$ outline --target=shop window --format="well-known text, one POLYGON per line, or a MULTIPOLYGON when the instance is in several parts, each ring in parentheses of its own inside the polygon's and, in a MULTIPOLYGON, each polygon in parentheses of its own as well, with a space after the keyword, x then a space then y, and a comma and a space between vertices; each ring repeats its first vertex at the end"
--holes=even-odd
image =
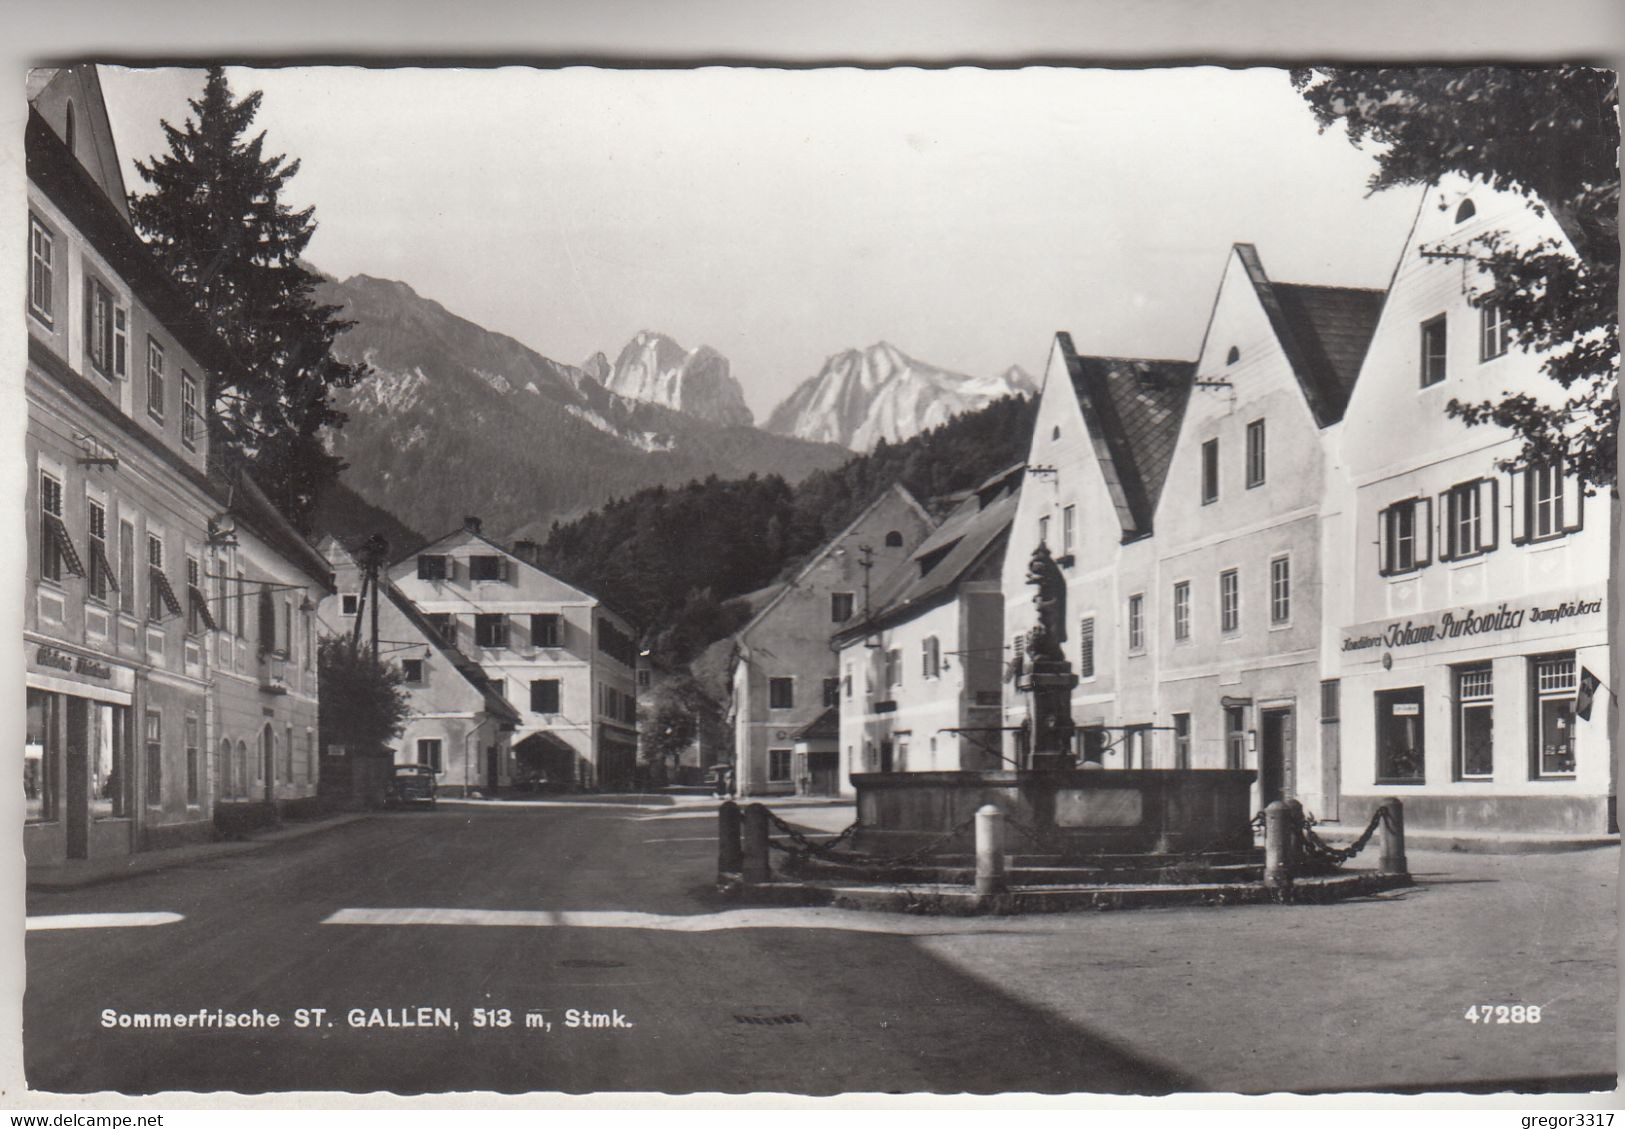
POLYGON ((480 614, 475 616, 475 642, 477 646, 485 648, 502 648, 508 645, 508 622, 505 615, 497 614, 480 614))
POLYGON ((1493 673, 1490 665, 1469 666, 1454 669, 1456 696, 1456 740, 1457 774, 1462 780, 1493 778, 1493 673))
POLYGON ((1271 622, 1275 625, 1284 625, 1291 622, 1291 580, 1290 557, 1283 556, 1272 559, 1270 563, 1270 596, 1271 622))
POLYGON ((417 764, 428 766, 437 773, 443 771, 442 744, 441 739, 418 739, 417 744, 417 764))
POLYGON ((1235 569, 1222 571, 1219 578, 1220 627, 1222 632, 1231 633, 1239 631, 1239 571, 1235 569))
POLYGON ((1173 715, 1174 747, 1174 769, 1185 770, 1190 768, 1191 732, 1191 715, 1187 713, 1177 713, 1173 715))
POLYGON ((1420 569, 1431 563, 1432 498, 1410 498, 1393 504, 1379 513, 1379 570, 1381 575, 1399 575, 1420 569))
POLYGON ((114 303, 112 294, 104 284, 87 274, 85 278, 84 297, 84 337, 85 355, 93 371, 103 376, 112 376, 114 345, 114 303))
POLYGON ((1189 581, 1180 581, 1173 586, 1173 631, 1176 642, 1190 639, 1191 609, 1190 597, 1191 593, 1189 581))
POLYGON ((1204 505, 1214 503, 1219 497, 1219 444, 1216 438, 1203 442, 1201 449, 1201 501, 1204 505))
POLYGON ((1093 616, 1081 617, 1079 631, 1079 664, 1078 673, 1080 678, 1087 679, 1095 677, 1095 621, 1093 616))
POLYGON ((1261 419, 1248 423, 1246 430, 1246 485, 1248 489, 1263 485, 1266 477, 1266 439, 1265 420, 1261 419))
POLYGON ((1444 533, 1440 557, 1444 560, 1463 559, 1493 550, 1497 541, 1498 485, 1495 479, 1479 479, 1454 486, 1443 495, 1444 533))
POLYGON ((1130 652, 1141 652, 1144 648, 1144 594, 1134 594, 1129 597, 1127 611, 1128 645, 1130 652))
POLYGON ((162 718, 158 711, 148 710, 145 715, 144 740, 144 789, 145 803, 149 806, 160 806, 162 801, 162 718))
POLYGON ((201 773, 199 735, 199 722, 195 716, 187 715, 184 720, 185 784, 186 805, 197 807, 200 803, 200 782, 201 773))
POLYGON ((1510 324, 1502 304, 1498 300, 1490 299, 1482 302, 1479 307, 1480 325, 1480 353, 1482 363, 1504 356, 1509 348, 1511 336, 1510 324))
POLYGON ((1376 784, 1422 784, 1425 779, 1425 760, 1423 690, 1420 686, 1398 690, 1378 691, 1374 696, 1375 701, 1377 745, 1376 784))
POLYGON ((855 610, 855 602, 854 593, 848 592, 833 592, 830 597, 831 605, 831 623, 844 623, 852 618, 855 610))
POLYGON ((97 702, 92 705, 90 713, 91 811, 97 818, 121 818, 128 815, 130 712, 128 707, 97 702))
POLYGON ((1576 732, 1575 700, 1578 690, 1575 654, 1539 657, 1533 663, 1534 697, 1536 707, 1532 717, 1534 754, 1533 775, 1537 778, 1570 778, 1575 774, 1576 732))
POLYGON ((561 682, 557 679, 533 680, 530 684, 530 712, 555 715, 561 713, 561 682))
POLYGON ((443 555, 420 555, 417 560, 418 568, 417 573, 418 579, 435 580, 448 580, 448 558, 443 555))
POLYGON ((500 581, 505 579, 504 559, 496 555, 475 555, 469 557, 469 572, 471 580, 482 581, 500 581))
POLYGON ((1440 383, 1445 379, 1447 370, 1447 349, 1446 316, 1441 315, 1423 323, 1420 328, 1420 385, 1425 388, 1440 383))
POLYGON ((402 659, 401 666, 403 683, 410 685, 421 685, 424 681, 424 660, 415 658, 402 659))
POLYGON ((24 765, 25 818, 27 822, 48 822, 58 818, 63 737, 62 730, 62 696, 30 688, 27 693, 24 765))
POLYGON ((769 708, 774 709, 790 709, 794 707, 794 679, 789 677, 775 677, 769 679, 769 708))
POLYGON ((922 658, 922 678, 933 679, 939 676, 941 663, 940 658, 940 643, 937 636, 929 636, 922 640, 921 646, 922 658))
POLYGON ((791 780, 792 749, 769 749, 768 780, 772 783, 785 783, 791 780))
POLYGON ((823 704, 825 708, 838 707, 840 698, 841 682, 840 678, 824 678, 823 683, 823 704))
POLYGON ((165 406, 165 374, 164 369, 165 359, 163 347, 154 339, 149 336, 147 355, 147 411, 154 419, 161 422, 164 418, 165 406))
POLYGON ((53 253, 53 235, 32 213, 29 217, 30 235, 29 311, 32 315, 49 327, 53 324, 53 296, 54 276, 53 253))

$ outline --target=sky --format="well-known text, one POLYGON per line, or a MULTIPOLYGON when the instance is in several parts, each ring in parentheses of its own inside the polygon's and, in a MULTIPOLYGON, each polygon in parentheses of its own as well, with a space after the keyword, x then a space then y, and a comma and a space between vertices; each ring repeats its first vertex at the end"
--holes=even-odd
MULTIPOLYGON (((1367 192, 1373 162, 1338 130, 1322 134, 1282 69, 764 69, 711 67, 689 70, 229 68, 235 93, 260 90, 267 151, 300 159, 287 202, 315 207, 319 228, 306 255, 323 272, 399 279, 453 311, 567 364, 618 351, 640 329, 663 331, 688 348, 707 343, 727 356, 759 421, 833 353, 886 340, 928 364, 981 376, 1018 364, 1039 377, 1055 331, 1068 330, 1082 352, 1193 359, 1231 243, 1254 242, 1271 277, 1285 282, 1385 286, 1416 208, 1419 190, 1367 192)), ((131 191, 145 190, 132 164, 166 148, 158 120, 183 121, 204 80, 201 70, 103 68, 103 86, 131 191)))

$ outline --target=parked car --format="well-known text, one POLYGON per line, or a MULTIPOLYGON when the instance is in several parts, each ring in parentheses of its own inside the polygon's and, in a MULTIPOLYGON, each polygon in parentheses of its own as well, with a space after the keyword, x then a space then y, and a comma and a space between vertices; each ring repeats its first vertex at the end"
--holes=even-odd
POLYGON ((436 804, 436 789, 435 772, 431 766, 418 764, 402 764, 394 766, 392 776, 386 785, 384 802, 387 809, 410 804, 426 804, 432 807, 436 804))

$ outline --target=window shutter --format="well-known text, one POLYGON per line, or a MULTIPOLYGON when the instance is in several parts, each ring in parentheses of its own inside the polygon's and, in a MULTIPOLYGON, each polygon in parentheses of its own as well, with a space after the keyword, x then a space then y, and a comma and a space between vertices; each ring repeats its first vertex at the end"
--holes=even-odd
POLYGON ((1579 476, 1569 472, 1563 478, 1562 513, 1562 527, 1565 532, 1577 532, 1583 528, 1584 508, 1584 486, 1579 476))
POLYGON ((1417 506, 1420 512, 1416 516, 1415 527, 1418 533, 1418 541, 1416 565, 1420 568, 1431 563, 1433 547, 1433 501, 1431 497, 1417 499, 1413 504, 1417 506))
POLYGON ((1378 536, 1377 540, 1378 556, 1378 571, 1380 576, 1386 576, 1390 574, 1391 570, 1389 566, 1390 555, 1389 550, 1390 543, 1392 506, 1378 512, 1378 536))
POLYGON ((1438 496, 1439 546, 1439 558, 1441 562, 1452 560, 1458 555, 1456 514, 1452 511, 1457 507, 1452 506, 1452 491, 1445 491, 1438 496))
POLYGON ((1483 542, 1481 547, 1486 551, 1498 548, 1499 513, 1498 502, 1498 480, 1492 477, 1479 480, 1478 486, 1479 504, 1483 542))
POLYGON ((1529 539, 1529 477, 1527 471, 1519 469, 1508 472, 1509 488, 1510 540, 1513 545, 1519 545, 1527 543, 1529 539))

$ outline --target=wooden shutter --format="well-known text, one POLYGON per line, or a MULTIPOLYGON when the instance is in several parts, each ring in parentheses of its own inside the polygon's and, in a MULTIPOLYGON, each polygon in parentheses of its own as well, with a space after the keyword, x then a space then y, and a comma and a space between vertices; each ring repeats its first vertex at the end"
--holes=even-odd
POLYGON ((1526 470, 1518 469, 1509 472, 1508 477, 1509 484, 1510 540, 1513 545, 1520 545, 1529 542, 1529 476, 1526 470))
POLYGON ((1413 524, 1417 532, 1417 544, 1416 567, 1421 568, 1432 562, 1433 537, 1433 500, 1430 496, 1414 500, 1412 504, 1417 507, 1416 519, 1413 524))
POLYGON ((1584 508, 1584 485, 1580 477, 1573 473, 1565 473, 1562 480, 1561 527, 1564 532, 1578 532, 1583 528, 1584 508))
POLYGON ((1438 534, 1439 558, 1440 562, 1452 560, 1458 555, 1456 516, 1451 502, 1453 493, 1453 489, 1441 493, 1438 497, 1438 519, 1439 525, 1438 534))
POLYGON ((1479 504, 1481 519, 1482 547, 1486 552, 1498 548, 1499 517, 1499 484, 1496 478, 1490 477, 1480 480, 1478 484, 1479 504))
POLYGON ((1391 518, 1393 506, 1379 511, 1377 517, 1378 531, 1377 543, 1378 555, 1378 571, 1380 576, 1391 575, 1390 561, 1391 531, 1391 518))

